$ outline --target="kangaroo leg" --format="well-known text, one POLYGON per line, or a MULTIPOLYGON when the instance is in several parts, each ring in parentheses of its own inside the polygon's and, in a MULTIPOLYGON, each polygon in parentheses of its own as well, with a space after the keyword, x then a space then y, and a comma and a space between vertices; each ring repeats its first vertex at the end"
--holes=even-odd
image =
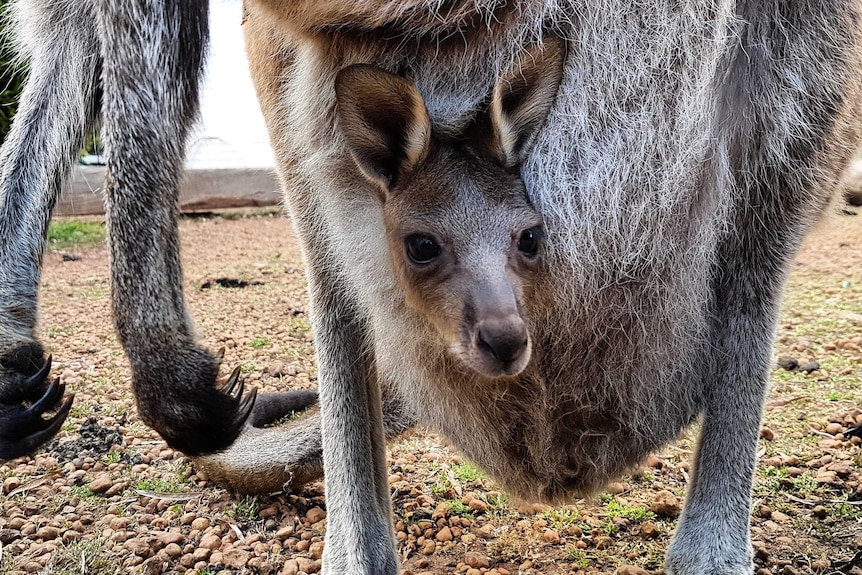
POLYGON ((396 556, 390 497, 385 464, 385 442, 380 391, 372 353, 367 342, 367 325, 355 302, 350 301, 339 287, 341 281, 326 262, 326 254, 317 252, 313 239, 306 255, 319 371, 319 394, 325 490, 327 494, 328 521, 322 571, 328 575, 346 573, 361 575, 395 575, 401 570, 396 556))
POLYGON ((746 27, 740 35, 741 44, 722 86, 724 99, 719 110, 736 186, 736 203, 730 215, 732 232, 721 242, 713 278, 712 361, 704 385, 704 421, 685 509, 667 555, 666 570, 674 575, 739 574, 752 572, 749 520, 759 426, 769 371, 772 341, 781 291, 792 258, 807 227, 823 208, 851 151, 846 145, 858 141, 845 133, 857 99, 845 97, 857 74, 858 57, 847 44, 834 43, 815 36, 806 23, 824 17, 824 30, 851 30, 850 17, 837 6, 816 6, 803 2, 788 2, 776 5, 775 13, 741 14, 746 27), (794 77, 804 78, 810 87, 796 90, 783 80, 792 72, 794 77), (781 117, 789 110, 799 111, 791 118, 781 117), (769 55, 758 46, 772 46, 769 55), (806 52, 804 46, 816 48, 814 53, 806 52), (824 62, 830 75, 824 77, 824 62))
POLYGON ((99 67, 91 10, 86 2, 50 2, 45 0, 19 4, 15 11, 22 46, 29 61, 30 71, 13 125, 0 152, 0 312, 0 459, 13 458, 30 452, 49 439, 59 430, 72 404, 72 395, 62 401, 64 388, 55 382, 49 385, 50 358, 45 359, 43 348, 34 335, 40 266, 51 212, 85 135, 95 118, 96 83, 99 67), (51 419, 43 419, 42 414, 53 409, 58 410, 51 419))
POLYGON ((177 225, 178 180, 183 167, 184 143, 198 107, 198 86, 207 38, 207 2, 203 0, 106 0, 99 3, 97 22, 102 42, 104 97, 103 110, 107 166, 107 213, 112 285, 112 303, 117 331, 133 370, 133 386, 140 415, 172 446, 192 455, 222 449, 234 441, 253 405, 254 391, 242 399, 242 384, 237 384, 235 375, 221 391, 215 384, 220 362, 197 343, 183 296, 177 225))

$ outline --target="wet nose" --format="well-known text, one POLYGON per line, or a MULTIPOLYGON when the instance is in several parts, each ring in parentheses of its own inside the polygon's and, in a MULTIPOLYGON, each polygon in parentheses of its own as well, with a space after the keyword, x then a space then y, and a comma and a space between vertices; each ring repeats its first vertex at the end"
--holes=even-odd
POLYGON ((477 342, 479 348, 502 364, 507 365, 519 359, 528 347, 528 331, 524 322, 517 314, 502 318, 492 318, 484 321, 479 325, 477 342))

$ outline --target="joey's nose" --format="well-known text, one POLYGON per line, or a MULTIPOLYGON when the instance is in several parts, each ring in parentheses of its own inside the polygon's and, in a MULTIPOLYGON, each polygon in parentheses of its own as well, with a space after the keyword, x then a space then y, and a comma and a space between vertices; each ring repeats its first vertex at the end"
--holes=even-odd
POLYGON ((477 337, 477 345, 483 352, 504 365, 508 365, 518 360, 527 351, 529 344, 528 332, 525 324, 521 318, 515 315, 510 317, 489 319, 482 322, 479 327, 477 337))

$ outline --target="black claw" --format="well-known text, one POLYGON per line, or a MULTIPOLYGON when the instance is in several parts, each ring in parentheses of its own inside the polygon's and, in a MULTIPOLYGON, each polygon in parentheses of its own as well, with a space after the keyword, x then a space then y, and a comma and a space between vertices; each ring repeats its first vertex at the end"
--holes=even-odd
POLYGON ((50 385, 48 389, 41 398, 27 409, 26 414, 37 417, 51 408, 64 393, 65 389, 65 385, 61 385, 58 380, 54 380, 50 385))
POLYGON ((52 361, 52 357, 50 354, 43 365, 36 374, 29 377, 25 382, 25 386, 30 387, 40 384, 45 380, 51 369, 52 361))
POLYGON ((238 393, 234 393, 236 385, 239 380, 240 366, 237 366, 233 371, 224 385, 221 389, 224 394, 230 395, 238 399, 242 394, 244 385, 243 382, 239 382, 239 388, 238 393))
POLYGON ((234 422, 237 427, 241 427, 249 417, 253 409, 257 394, 257 389, 252 389, 242 400, 239 406, 237 415, 234 420, 234 422))

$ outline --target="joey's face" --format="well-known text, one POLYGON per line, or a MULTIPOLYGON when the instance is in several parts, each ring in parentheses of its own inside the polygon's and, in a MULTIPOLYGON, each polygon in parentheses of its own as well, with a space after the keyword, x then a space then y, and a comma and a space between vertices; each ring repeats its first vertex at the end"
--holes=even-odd
POLYGON ((430 159, 415 176, 401 183, 384 205, 384 209, 391 257, 409 306, 426 318, 450 352, 468 368, 484 376, 495 377, 516 375, 525 369, 531 358, 531 340, 525 315, 524 299, 534 284, 543 252, 544 235, 541 217, 529 203, 523 183, 517 176, 497 166, 464 161, 445 152, 430 159))

